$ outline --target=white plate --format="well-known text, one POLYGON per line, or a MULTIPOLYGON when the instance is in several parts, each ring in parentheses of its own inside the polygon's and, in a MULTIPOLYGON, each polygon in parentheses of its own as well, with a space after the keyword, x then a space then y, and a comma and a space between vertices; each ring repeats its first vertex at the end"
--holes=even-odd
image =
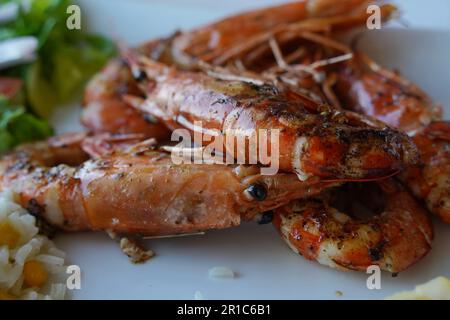
MULTIPOLYGON (((145 264, 137 266, 129 263, 116 244, 104 234, 84 234, 62 235, 57 238, 57 244, 68 253, 69 262, 80 266, 82 270, 82 290, 72 292, 73 297, 79 299, 193 299, 195 291, 200 291, 206 299, 381 299, 395 292, 410 289, 439 275, 450 276, 450 254, 448 248, 450 241, 450 227, 435 221, 436 237, 432 252, 414 267, 395 278, 383 273, 381 290, 369 290, 366 286, 367 275, 363 273, 341 273, 305 260, 290 251, 272 227, 249 224, 230 230, 213 231, 204 236, 149 241, 148 245, 157 253, 157 257, 145 264), (237 279, 212 281, 208 279, 208 270, 216 266, 227 266, 237 273, 237 279), (343 293, 342 298, 336 295, 337 289, 343 293)), ((409 29, 393 29, 369 33, 362 43, 371 54, 385 65, 398 68, 425 89, 438 101, 450 105, 450 66, 447 61, 450 54, 450 4, 447 0, 435 1, 400 1, 410 25, 409 29)), ((235 0, 219 1, 206 0, 186 1, 177 0, 167 1, 144 0, 120 1, 102 0, 90 1, 84 0, 81 7, 89 16, 93 29, 131 44, 135 44, 153 37, 169 34, 176 29, 193 27, 241 9, 281 1, 255 0, 239 1, 235 0)), ((70 107, 59 110, 54 118, 59 132, 80 128, 78 122, 79 108, 70 107)))

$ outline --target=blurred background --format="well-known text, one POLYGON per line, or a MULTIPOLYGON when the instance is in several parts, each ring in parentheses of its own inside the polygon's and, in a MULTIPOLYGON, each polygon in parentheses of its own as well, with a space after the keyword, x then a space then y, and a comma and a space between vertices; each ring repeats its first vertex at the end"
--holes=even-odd
MULTIPOLYGON (((104 25, 109 25, 108 35, 118 37, 122 34, 130 35, 124 41, 131 44, 135 44, 144 41, 153 36, 167 35, 170 30, 190 28, 215 20, 225 15, 248 9, 272 5, 285 2, 293 2, 284 0, 161 0, 79 0, 83 11, 95 15, 88 18, 91 28, 105 31, 104 25), (128 19, 117 19, 118 14, 128 15, 128 19), (131 32, 138 29, 139 32, 131 32), (168 14, 160 14, 165 12, 168 14), (147 39, 144 35, 148 35, 147 39)), ((398 4, 404 13, 402 20, 415 28, 436 28, 450 30, 450 0, 427 0, 425 6, 423 0, 394 0, 389 2, 398 4)))

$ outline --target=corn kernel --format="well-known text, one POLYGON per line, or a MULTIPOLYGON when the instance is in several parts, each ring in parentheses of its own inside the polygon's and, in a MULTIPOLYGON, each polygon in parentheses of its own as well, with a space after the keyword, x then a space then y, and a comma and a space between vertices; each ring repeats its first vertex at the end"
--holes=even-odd
POLYGON ((4 246, 5 245, 12 249, 16 247, 19 243, 20 239, 20 234, 10 223, 6 222, 0 224, 0 246, 4 246))
POLYGON ((32 260, 25 263, 23 271, 25 284, 30 287, 37 287, 37 288, 41 287, 47 282, 48 276, 48 275, 42 264, 40 262, 33 260, 32 260))

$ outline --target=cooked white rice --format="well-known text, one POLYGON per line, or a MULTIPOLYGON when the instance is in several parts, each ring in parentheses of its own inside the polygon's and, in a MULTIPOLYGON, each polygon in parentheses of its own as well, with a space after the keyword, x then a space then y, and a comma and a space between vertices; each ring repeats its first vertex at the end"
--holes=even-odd
POLYGON ((16 299, 35 300, 64 299, 66 295, 66 268, 64 264, 65 253, 57 249, 53 243, 46 237, 38 234, 38 228, 36 224, 36 219, 14 201, 13 192, 3 190, 0 194, 0 299, 16 299), (33 267, 26 268, 28 272, 24 273, 24 265, 39 265, 40 282, 45 282, 38 287, 30 287, 29 283, 39 283, 29 279, 37 279, 33 267))

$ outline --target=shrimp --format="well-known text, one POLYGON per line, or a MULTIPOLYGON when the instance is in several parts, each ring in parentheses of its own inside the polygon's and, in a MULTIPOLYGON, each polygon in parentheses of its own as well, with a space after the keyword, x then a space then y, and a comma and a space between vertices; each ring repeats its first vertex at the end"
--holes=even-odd
MULTIPOLYGON (((124 98, 127 94, 142 95, 135 78, 139 79, 139 74, 132 74, 131 70, 124 59, 119 57, 111 59, 102 71, 93 78, 88 84, 85 90, 84 97, 84 108, 81 121, 85 128, 94 133, 135 134, 141 134, 148 138, 152 137, 160 141, 166 141, 170 136, 170 131, 155 118, 148 115, 144 115, 126 102, 124 98)), ((171 43, 171 38, 165 39, 158 39, 147 42, 134 49, 137 53, 150 55, 155 59, 170 64, 174 63, 171 57, 168 49, 171 43)))
POLYGON ((338 96, 346 107, 356 111, 376 118, 393 127, 398 128, 412 136, 417 132, 421 130, 432 122, 442 119, 442 107, 432 101, 432 99, 416 85, 393 71, 388 70, 377 64, 364 53, 355 51, 350 61, 340 65, 338 78, 335 89, 338 96))
MULTIPOLYGON (((284 81, 303 90, 315 91, 319 98, 315 101, 327 101, 339 110, 348 109, 380 120, 411 135, 420 149, 423 166, 409 166, 407 171, 400 176, 417 197, 425 200, 429 210, 435 213, 445 221, 449 221, 448 192, 449 188, 448 137, 439 135, 448 124, 440 122, 438 131, 431 129, 437 126, 432 122, 442 119, 442 109, 437 105, 418 87, 399 75, 380 66, 360 52, 355 52, 349 47, 325 35, 319 30, 315 32, 304 31, 295 44, 289 34, 289 25, 283 31, 271 33, 271 39, 265 38, 262 44, 252 39, 258 39, 258 35, 248 39, 246 49, 241 51, 239 43, 229 50, 236 52, 218 63, 232 63, 234 58, 241 62, 246 71, 261 71, 279 80, 284 81), (432 135, 425 132, 435 131, 432 135)), ((392 15, 384 15, 386 21, 392 15)), ((356 22, 352 27, 359 27, 356 22)))
MULTIPOLYGON (((255 39, 249 42, 261 47, 254 51, 259 52, 263 49, 269 49, 268 40, 279 32, 287 32, 289 39, 298 35, 299 31, 347 29, 354 25, 361 24, 366 21, 367 15, 364 10, 358 10, 371 1, 361 0, 343 0, 338 3, 328 0, 307 0, 249 12, 226 18, 219 22, 191 31, 177 33, 166 39, 156 39, 140 46, 135 51, 150 56, 155 60, 184 69, 195 70, 202 69, 200 62, 210 62, 216 65, 225 64, 232 60, 241 60, 246 64, 250 64, 250 60, 261 60, 258 54, 250 54, 247 60, 243 55, 247 53, 252 47, 246 44, 248 38, 255 39), (236 44, 243 44, 243 48, 236 51, 236 44), (293 24, 289 30, 284 29, 287 24, 293 24)), ((86 128, 94 132, 127 133, 140 133, 163 140, 168 137, 168 132, 155 118, 148 115, 141 116, 140 112, 133 109, 121 98, 127 93, 140 95, 133 77, 139 78, 140 73, 132 74, 120 59, 113 59, 103 71, 91 81, 86 90, 85 99, 86 107, 83 112, 82 121, 86 128)), ((382 16, 385 20, 395 12, 395 7, 387 5, 382 5, 382 16)), ((314 90, 311 84, 306 82, 301 84, 305 89, 314 90)))
POLYGON ((403 181, 418 198, 424 200, 429 210, 438 216, 446 223, 450 223, 450 144, 450 122, 439 121, 442 117, 442 107, 432 102, 431 98, 413 83, 399 75, 378 65, 366 55, 362 53, 356 53, 354 59, 341 67, 340 75, 336 85, 336 91, 339 98, 344 101, 346 107, 381 120, 390 125, 406 132, 411 136, 418 147, 422 162, 420 166, 411 166, 400 176, 403 181))
POLYGON ((263 130, 269 131, 266 145, 271 146, 272 133, 279 132, 279 167, 282 171, 296 173, 303 181, 312 176, 325 178, 350 179, 377 178, 389 175, 403 168, 405 164, 414 163, 417 159, 416 149, 411 140, 405 135, 382 125, 362 118, 355 113, 337 111, 324 105, 320 105, 305 96, 289 90, 281 90, 272 84, 248 82, 237 80, 224 80, 203 73, 178 70, 151 60, 143 56, 130 54, 128 59, 132 69, 146 73, 139 85, 146 94, 146 101, 135 104, 142 112, 150 114, 166 124, 172 130, 182 128, 207 136, 202 140, 210 142, 213 137, 222 139, 227 152, 236 156, 236 152, 244 153, 245 159, 249 159, 250 134, 263 130), (243 138, 247 140, 246 147, 235 151, 234 142, 243 138))
POLYGON ((0 162, 0 190, 10 189, 16 194, 21 205, 35 215, 43 218, 50 224, 63 231, 106 230, 119 233, 138 234, 151 236, 187 233, 237 226, 244 220, 251 220, 296 198, 317 194, 324 188, 338 184, 318 180, 306 182, 300 182, 294 174, 282 174, 271 176, 261 176, 255 166, 197 165, 174 165, 169 154, 153 150, 140 148, 139 152, 129 152, 123 145, 119 151, 99 152, 99 157, 91 158, 83 149, 84 133, 53 138, 47 141, 22 146, 5 156, 0 162))
MULTIPOLYGON (((294 2, 244 13, 229 17, 217 22, 190 32, 181 33, 174 39, 172 47, 172 57, 180 66, 189 67, 195 65, 198 60, 216 65, 224 65, 231 61, 240 59, 247 55, 255 48, 260 52, 270 48, 268 44, 269 40, 281 33, 286 33, 289 40, 302 37, 302 32, 311 31, 332 31, 346 30, 366 23, 368 16, 366 11, 367 5, 377 1, 359 0, 344 0, 340 1, 320 0, 308 0, 294 2)), ((392 16, 397 9, 391 5, 381 5, 381 17, 385 20, 392 16)))
POLYGON ((331 190, 332 198, 327 200, 322 198, 318 201, 311 199, 296 201, 289 205, 276 210, 274 222, 282 237, 293 250, 308 259, 341 271, 355 270, 366 271, 368 266, 377 265, 382 269, 392 273, 397 273, 406 269, 426 255, 431 248, 431 241, 433 237, 432 225, 425 211, 408 192, 393 178, 372 183, 365 183, 360 185, 355 189, 355 185, 349 185, 350 196, 342 193, 343 189, 338 192, 331 190), (341 211, 352 212, 351 208, 345 207, 352 207, 355 215, 367 214, 364 209, 378 210, 379 215, 362 218, 355 218, 341 211), (343 209, 339 210, 333 200, 339 200, 343 209), (373 208, 364 208, 364 206, 372 203, 373 208), (345 200, 350 201, 346 205, 345 200), (357 203, 358 198, 361 204, 357 203))
MULTIPOLYGON (((395 72, 385 69, 363 53, 352 49, 334 39, 318 34, 308 35, 309 44, 300 42, 297 51, 302 51, 304 55, 289 62, 293 64, 280 69, 288 73, 290 77, 294 79, 294 85, 303 85, 306 79, 312 78, 320 80, 312 84, 309 90, 315 90, 338 110, 344 109, 354 111, 379 120, 394 128, 403 131, 412 137, 417 145, 422 162, 420 166, 412 165, 400 177, 417 198, 424 200, 429 210, 441 218, 445 222, 450 222, 449 198, 450 178, 450 167, 448 157, 449 144, 448 139, 448 122, 442 122, 442 107, 434 102, 425 92, 416 85, 395 72), (436 126, 441 129, 435 131, 436 126)), ((284 61, 279 47, 278 59, 284 61)), ((287 44, 280 42, 284 50, 287 44)), ((264 72, 273 72, 274 67, 264 72)))
MULTIPOLYGON (((441 137, 435 132, 430 140, 430 135, 425 133, 436 127, 433 122, 442 120, 442 108, 415 84, 396 73, 386 69, 376 63, 365 54, 354 50, 330 37, 335 35, 332 21, 344 21, 344 18, 328 17, 329 27, 325 36, 323 30, 303 31, 297 40, 289 36, 289 31, 294 23, 288 21, 278 32, 276 27, 264 28, 265 24, 261 21, 259 31, 264 31, 271 35, 260 42, 258 33, 247 39, 245 49, 238 43, 227 50, 236 53, 220 61, 211 61, 215 63, 231 63, 239 60, 247 71, 262 71, 264 75, 278 81, 287 82, 297 90, 313 92, 318 103, 327 102, 339 110, 348 109, 375 118, 410 135, 423 150, 419 150, 423 162, 422 166, 409 166, 408 172, 401 176, 412 191, 417 197, 424 200, 429 210, 439 216, 445 221, 450 221, 448 192, 449 188, 450 171, 448 161, 448 140, 445 136, 441 137)), ((384 20, 388 20, 396 10, 393 6, 386 6, 383 15, 384 20)), ((277 11, 264 13, 267 21, 278 21, 277 11)), ((351 28, 361 27, 366 20, 350 19, 353 23, 347 25, 351 28)), ((442 128, 449 125, 441 122, 437 124, 442 128)))
POLYGON ((450 224, 450 122, 439 121, 441 122, 433 122, 423 129, 414 135, 414 141, 420 151, 423 165, 410 167, 400 175, 402 180, 412 191, 418 198, 424 200, 428 209, 439 217, 446 223, 450 224))
POLYGON ((114 59, 105 67, 103 71, 92 79, 88 85, 85 94, 84 100, 85 108, 82 115, 82 122, 85 127, 95 133, 105 132, 114 133, 136 133, 162 140, 165 140, 169 133, 166 127, 152 118, 146 118, 137 110, 128 105, 122 98, 125 94, 132 94, 139 95, 140 93, 129 69, 121 59, 114 59))

